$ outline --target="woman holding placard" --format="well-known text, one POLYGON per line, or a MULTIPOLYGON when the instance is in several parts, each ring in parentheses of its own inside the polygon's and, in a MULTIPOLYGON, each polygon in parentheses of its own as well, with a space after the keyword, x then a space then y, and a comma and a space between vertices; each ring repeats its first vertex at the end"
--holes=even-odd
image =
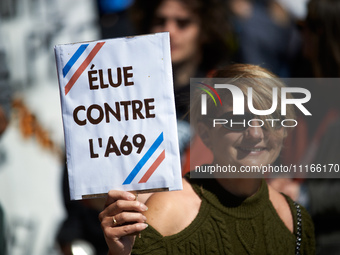
MULTIPOLYGON (((269 186, 264 179, 257 176, 249 175, 230 178, 229 172, 221 176, 207 173, 210 178, 191 179, 187 174, 183 180, 183 190, 179 191, 156 193, 149 197, 145 204, 135 200, 135 195, 128 192, 110 191, 106 201, 106 207, 99 216, 104 234, 111 254, 153 254, 315 254, 315 248, 313 223, 305 209, 292 201, 289 197, 279 193, 269 186), (142 236, 133 236, 140 232, 142 236)), ((218 90, 223 103, 223 107, 215 107, 213 100, 208 98, 207 105, 208 109, 215 109, 215 113, 210 112, 209 117, 201 115, 201 93, 195 97, 191 112, 192 122, 205 145, 213 152, 214 160, 211 166, 235 166, 237 170, 248 167, 256 167, 273 164, 279 155, 285 137, 289 129, 281 125, 279 121, 271 124, 262 120, 266 119, 281 119, 281 98, 278 92, 278 108, 269 116, 255 118, 247 107, 242 117, 251 125, 230 125, 230 122, 210 128, 211 119, 220 119, 229 118, 234 109, 229 90, 218 90)), ((279 89, 285 86, 277 80, 273 74, 259 67, 250 65, 232 65, 226 69, 216 72, 213 78, 232 78, 233 84, 240 89, 248 98, 247 89, 251 86, 254 108, 261 110, 269 109, 272 105, 272 91, 275 86, 279 89)), ((294 119, 294 110, 292 105, 287 105, 287 112, 283 119, 294 119)))

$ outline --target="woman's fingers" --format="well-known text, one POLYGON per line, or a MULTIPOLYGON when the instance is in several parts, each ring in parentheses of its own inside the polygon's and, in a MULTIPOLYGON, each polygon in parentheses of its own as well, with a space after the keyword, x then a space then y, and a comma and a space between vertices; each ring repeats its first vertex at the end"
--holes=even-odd
POLYGON ((107 243, 112 250, 118 250, 122 248, 125 250, 128 247, 132 248, 134 240, 135 239, 130 237, 138 234, 148 226, 145 222, 146 218, 142 213, 138 212, 122 212, 114 216, 107 216, 102 220, 101 224, 104 234, 107 243))
POLYGON ((146 218, 143 214, 139 213, 125 212, 124 213, 120 213, 115 216, 114 217, 116 221, 116 224, 113 225, 123 225, 127 223, 133 223, 135 222, 140 223, 144 223, 146 222, 146 218))
POLYGON ((128 224, 129 223, 142 223, 146 222, 146 218, 143 214, 139 213, 131 212, 123 212, 113 216, 109 216, 105 217, 102 221, 102 227, 114 227, 128 224))
POLYGON ((136 196, 133 194, 129 192, 123 191, 114 190, 110 190, 108 193, 107 199, 106 200, 105 207, 106 207, 111 204, 118 200, 126 200, 131 201, 136 200, 136 196))
POLYGON ((111 190, 108 194, 106 201, 105 209, 99 214, 99 219, 101 222, 102 229, 103 229, 106 236, 112 240, 114 239, 120 238, 126 235, 130 235, 139 232, 147 227, 147 224, 145 224, 146 218, 142 213, 148 209, 146 205, 140 202, 135 200, 136 196, 131 193, 123 191, 111 190))
POLYGON ((119 200, 117 201, 106 208, 108 215, 115 215, 123 211, 132 211, 143 212, 147 210, 148 209, 145 204, 142 203, 138 201, 131 201, 119 200))
POLYGON ((135 223, 133 224, 129 224, 120 226, 112 227, 107 227, 103 228, 104 233, 106 238, 110 239, 113 241, 117 241, 121 239, 123 237, 134 235, 136 235, 149 226, 145 223, 135 223))
POLYGON ((128 211, 135 212, 143 212, 147 210, 148 208, 142 203, 138 201, 130 201, 122 200, 118 200, 113 203, 107 206, 99 215, 100 222, 101 220, 102 222, 104 218, 108 216, 114 216, 122 212, 130 212, 128 211))
POLYGON ((138 201, 135 201, 136 196, 129 192, 121 191, 111 190, 108 194, 105 205, 105 209, 99 214, 99 220, 102 222, 105 217, 108 216, 113 216, 125 211, 139 212, 143 212, 147 210, 148 208, 142 203, 138 201))

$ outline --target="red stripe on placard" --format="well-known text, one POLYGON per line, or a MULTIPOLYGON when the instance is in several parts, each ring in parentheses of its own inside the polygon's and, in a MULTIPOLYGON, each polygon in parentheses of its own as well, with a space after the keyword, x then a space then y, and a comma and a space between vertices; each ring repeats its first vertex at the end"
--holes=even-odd
POLYGON ((140 183, 146 183, 150 177, 162 162, 165 158, 165 150, 163 150, 163 151, 154 162, 147 171, 144 175, 139 182, 140 183))
POLYGON ((80 76, 84 71, 96 55, 105 43, 106 42, 100 42, 95 45, 95 46, 84 61, 81 65, 73 75, 65 87, 65 96, 66 96, 73 86, 80 76))

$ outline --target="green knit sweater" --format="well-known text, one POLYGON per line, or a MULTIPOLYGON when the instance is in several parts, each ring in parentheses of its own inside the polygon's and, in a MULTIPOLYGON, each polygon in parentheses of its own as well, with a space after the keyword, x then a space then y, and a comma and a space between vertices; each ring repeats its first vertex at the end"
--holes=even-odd
MULTIPOLYGON (((259 190, 255 195, 245 199, 238 198, 224 190, 214 179, 191 179, 190 182, 193 188, 202 200, 201 206, 198 215, 189 226, 179 233, 171 236, 163 237, 151 226, 142 231, 141 238, 137 237, 132 254, 153 254, 157 255, 168 254, 252 254, 260 255, 269 254, 278 255, 295 254, 297 221, 296 210, 292 200, 286 197, 291 209, 294 221, 294 233, 290 232, 278 215, 269 199, 267 183, 264 180, 259 190)), ((301 254, 315 254, 314 229, 313 224, 310 217, 304 208, 302 208, 302 235, 301 254)))

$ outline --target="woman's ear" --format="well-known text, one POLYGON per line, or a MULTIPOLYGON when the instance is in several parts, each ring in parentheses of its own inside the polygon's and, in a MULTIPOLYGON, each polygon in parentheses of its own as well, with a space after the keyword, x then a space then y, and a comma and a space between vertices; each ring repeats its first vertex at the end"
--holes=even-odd
POLYGON ((205 145, 206 146, 210 149, 211 149, 211 133, 209 128, 203 122, 199 122, 197 125, 197 132, 200 137, 202 141, 205 145))

